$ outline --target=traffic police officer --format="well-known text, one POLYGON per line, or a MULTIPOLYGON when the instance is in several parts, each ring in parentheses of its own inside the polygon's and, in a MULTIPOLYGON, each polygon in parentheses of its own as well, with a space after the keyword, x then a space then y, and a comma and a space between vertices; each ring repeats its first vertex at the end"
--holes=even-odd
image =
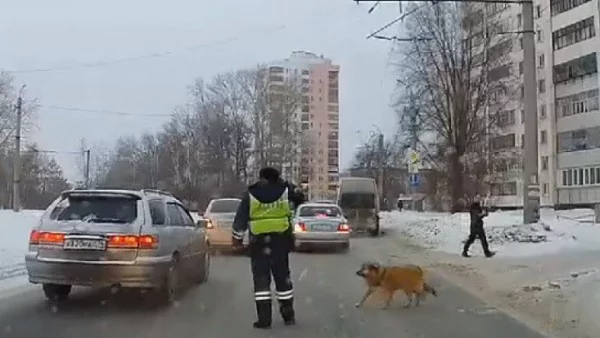
POLYGON ((304 196, 294 185, 282 180, 277 169, 267 167, 260 170, 258 182, 250 186, 242 198, 234 220, 232 244, 234 248, 241 248, 245 231, 249 229, 249 248, 251 260, 256 308, 258 320, 252 324, 256 328, 270 328, 272 319, 271 291, 270 287, 272 274, 276 287, 276 293, 282 317, 286 325, 295 325, 295 315, 293 303, 293 285, 290 277, 289 262, 289 253, 293 246, 293 237, 291 219, 294 209, 304 201, 304 196))

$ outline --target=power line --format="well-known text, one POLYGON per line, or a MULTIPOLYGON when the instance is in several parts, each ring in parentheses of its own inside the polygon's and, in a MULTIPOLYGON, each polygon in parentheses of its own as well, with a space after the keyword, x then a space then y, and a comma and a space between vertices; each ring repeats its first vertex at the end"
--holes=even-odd
MULTIPOLYGON (((176 54, 176 51, 165 51, 161 52, 156 52, 148 54, 125 58, 109 60, 98 61, 90 63, 82 63, 65 66, 49 67, 3 71, 12 74, 18 74, 35 73, 59 71, 81 68, 93 68, 107 66, 115 64, 135 62, 147 59, 159 58, 176 54)), ((240 40, 241 36, 237 36, 218 40, 202 44, 187 47, 183 49, 183 52, 203 48, 224 44, 235 41, 240 40)), ((262 32, 263 33, 267 33, 287 28, 284 24, 280 26, 273 27, 262 32)))
POLYGON ((75 154, 77 155, 85 153, 88 150, 74 151, 64 151, 50 150, 32 149, 30 150, 25 150, 21 152, 26 153, 30 153, 55 154, 75 154))
MULTIPOLYGON (((19 74, 38 73, 70 70, 74 69, 103 67, 123 63, 128 63, 151 59, 160 58, 179 53, 192 51, 198 49, 225 44, 236 41, 242 40, 243 36, 239 35, 196 45, 186 47, 179 51, 169 50, 171 51, 160 51, 147 54, 130 57, 108 60, 104 60, 88 63, 81 63, 62 66, 43 67, 26 69, 6 70, 2 72, 13 74, 19 74)), ((246 33, 251 35, 262 34, 266 34, 291 28, 287 23, 256 31, 246 33)), ((296 16, 302 19, 302 22, 307 22, 306 17, 314 18, 312 12, 317 12, 327 18, 331 17, 333 10, 322 12, 320 8, 309 11, 303 15, 296 16)))
POLYGON ((99 109, 95 109, 72 107, 67 107, 52 105, 40 105, 39 107, 50 109, 65 111, 77 112, 92 113, 104 114, 109 115, 132 116, 157 117, 168 117, 173 116, 173 113, 138 113, 123 111, 103 110, 99 109))

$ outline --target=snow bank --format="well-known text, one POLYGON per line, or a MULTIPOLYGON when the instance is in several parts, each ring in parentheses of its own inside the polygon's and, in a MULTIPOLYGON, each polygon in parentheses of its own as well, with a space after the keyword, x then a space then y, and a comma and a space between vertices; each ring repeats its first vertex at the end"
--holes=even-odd
MULTIPOLYGON (((503 256, 519 257, 524 256, 543 255, 574 250, 596 249, 600 248, 600 225, 593 223, 593 210, 585 209, 578 209, 566 211, 555 211, 551 209, 541 209, 541 220, 537 224, 522 225, 522 211, 500 211, 491 213, 485 219, 485 227, 491 248, 499 252, 503 256)), ((399 231, 419 244, 430 249, 453 253, 460 252, 462 245, 469 233, 470 221, 468 213, 458 213, 454 214, 404 211, 400 212, 396 211, 382 214, 382 226, 390 231, 399 231)), ((481 245, 476 241, 471 250, 473 254, 481 253, 481 245)))
POLYGON ((43 211, 31 210, 26 210, 16 213, 11 210, 0 210, 0 244, 0 284, 4 284, 9 280, 26 274, 24 263, 24 256, 27 249, 30 230, 37 224, 43 211))
POLYGON ((470 251, 475 257, 466 259, 460 256, 463 243, 468 235, 470 223, 469 215, 465 213, 458 214, 418 212, 409 211, 382 213, 382 226, 394 236, 408 237, 414 243, 429 249, 412 257, 416 262, 435 268, 457 279, 457 283, 480 294, 489 301, 512 310, 529 320, 561 337, 600 337, 600 322, 596 319, 600 308, 600 224, 594 224, 594 211, 589 209, 578 209, 566 211, 555 211, 551 209, 542 209, 540 222, 530 225, 522 225, 522 211, 501 211, 490 213, 485 220, 485 227, 491 248, 499 253, 492 259, 484 258, 479 241, 475 242, 470 251))

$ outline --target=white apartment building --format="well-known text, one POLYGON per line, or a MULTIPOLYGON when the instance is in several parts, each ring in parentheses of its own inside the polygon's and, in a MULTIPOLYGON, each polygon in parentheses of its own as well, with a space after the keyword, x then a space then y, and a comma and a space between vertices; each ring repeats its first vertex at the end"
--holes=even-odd
MULTIPOLYGON (((540 1, 534 2, 537 77, 538 85, 538 134, 540 201, 543 206, 579 206, 600 203, 600 106, 598 101, 600 82, 598 75, 598 55, 600 51, 600 0, 552 0, 550 4, 540 1)), ((508 163, 503 181, 493 181, 491 204, 500 207, 522 207, 522 188, 521 159, 517 158, 516 163, 508 163)), ((499 149, 522 148, 524 127, 522 102, 517 98, 517 102, 505 111, 503 134, 495 141, 499 149)), ((498 14, 492 11, 505 7, 498 4, 488 4, 486 8, 486 15, 502 15, 509 22, 513 22, 514 32, 522 29, 521 6, 511 5, 498 14)), ((522 81, 522 39, 519 39, 511 56, 522 81)))
POLYGON ((292 77, 301 80, 302 103, 295 115, 301 130, 306 137, 305 142, 298 142, 298 155, 293 163, 289 163, 283 174, 302 184, 308 190, 310 198, 330 198, 336 194, 339 178, 339 66, 333 64, 331 60, 310 52, 300 51, 294 51, 289 58, 269 65, 269 76, 271 82, 282 82, 292 77))
POLYGON ((540 79, 545 78, 550 87, 540 99, 541 104, 545 104, 548 117, 540 115, 540 135, 548 134, 548 144, 540 144, 540 174, 544 173, 547 180, 543 181, 540 175, 540 182, 542 191, 548 191, 547 203, 562 206, 586 205, 600 203, 600 116, 598 94, 600 84, 598 74, 598 55, 600 51, 599 28, 600 9, 598 0, 552 0, 549 7, 547 3, 540 3, 535 6, 536 26, 537 31, 542 37, 538 49, 538 62, 545 61, 544 67, 537 73, 540 79))

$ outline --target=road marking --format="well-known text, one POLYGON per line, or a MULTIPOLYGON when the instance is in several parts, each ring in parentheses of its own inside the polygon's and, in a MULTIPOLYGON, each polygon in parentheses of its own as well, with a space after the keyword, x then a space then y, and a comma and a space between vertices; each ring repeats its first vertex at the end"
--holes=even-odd
POLYGON ((298 281, 301 281, 306 278, 308 272, 308 268, 304 268, 306 269, 303 269, 298 278, 298 281))

